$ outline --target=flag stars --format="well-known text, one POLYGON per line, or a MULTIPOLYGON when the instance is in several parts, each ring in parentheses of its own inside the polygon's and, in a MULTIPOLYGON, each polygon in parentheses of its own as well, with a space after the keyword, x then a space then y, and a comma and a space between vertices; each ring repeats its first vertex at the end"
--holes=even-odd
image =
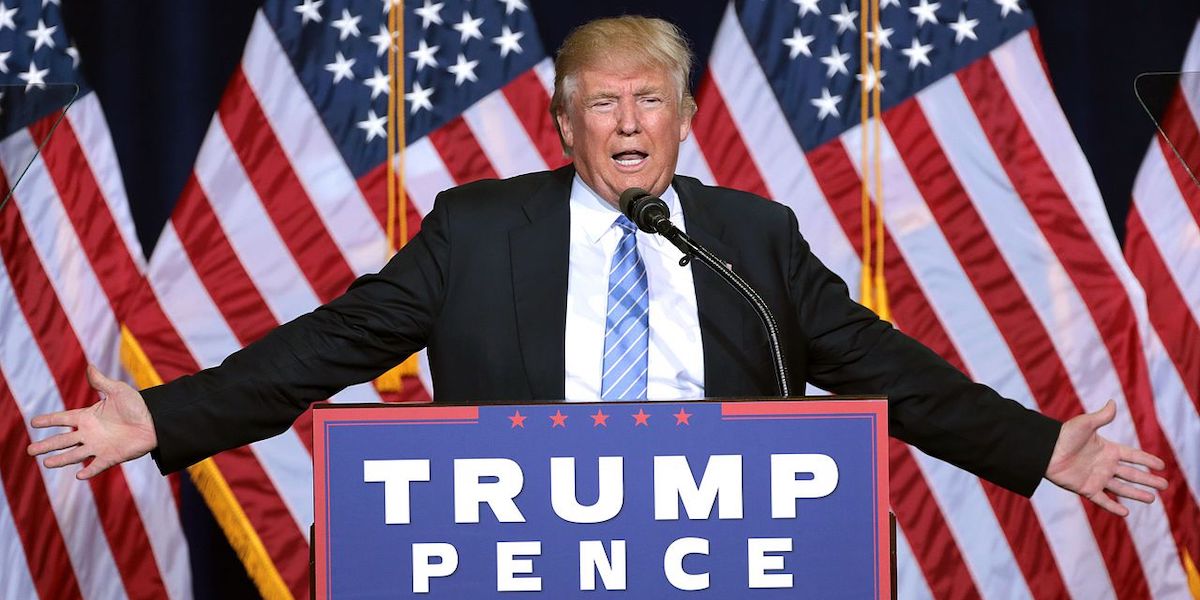
POLYGON ((849 72, 846 63, 852 55, 849 53, 842 53, 836 45, 831 48, 830 54, 819 59, 827 68, 826 78, 831 78, 838 73, 849 75, 849 72))
POLYGON ((957 21, 949 24, 949 28, 955 32, 955 40, 956 44, 961 44, 963 40, 968 38, 974 41, 978 40, 974 30, 979 23, 979 19, 967 19, 964 12, 960 12, 957 21))
POLYGON ((880 9, 888 8, 889 6, 893 6, 900 7, 900 0, 880 0, 880 9))
POLYGON ((28 72, 19 73, 17 77, 26 82, 26 86, 25 91, 27 92, 33 88, 45 88, 45 82, 44 78, 48 73, 50 69, 38 69, 35 62, 31 61, 28 72))
POLYGON ((461 86, 464 81, 477 82, 477 77, 474 71, 479 62, 478 60, 467 61, 463 53, 459 53, 456 64, 447 67, 448 72, 455 75, 455 82, 456 86, 461 86))
POLYGON ((415 9, 413 13, 422 19, 422 29, 427 29, 431 23, 442 25, 443 21, 440 12, 445 4, 441 2, 434 4, 429 0, 425 0, 424 5, 415 9))
POLYGON ((919 5, 908 8, 910 12, 917 17, 916 27, 920 27, 926 23, 931 23, 936 24, 938 21, 935 11, 940 8, 941 4, 937 2, 929 2, 929 0, 919 0, 919 5))
POLYGON ((882 92, 883 88, 882 79, 886 77, 887 71, 881 68, 877 74, 873 65, 868 64, 865 73, 860 73, 855 76, 857 80, 865 84, 866 91, 873 91, 877 84, 882 92))
POLYGON ((790 48, 789 55, 790 59, 794 59, 800 54, 810 57, 812 56, 810 48, 810 43, 816 38, 813 36, 804 36, 799 28, 795 28, 791 38, 786 38, 781 42, 790 48))
POLYGON ((683 407, 681 407, 678 413, 673 414, 676 420, 676 426, 683 425, 690 425, 690 417, 694 415, 691 413, 687 413, 683 407))
POLYGON ((819 15, 821 14, 818 4, 818 0, 791 0, 794 4, 798 5, 798 16, 803 17, 810 13, 810 12, 819 15))
POLYGON ((0 72, 5 74, 9 73, 8 60, 11 57, 12 53, 11 51, 0 52, 0 72))
POLYGON ((644 426, 648 427, 648 419, 652 415, 645 413, 644 409, 640 409, 637 413, 631 415, 635 422, 634 426, 644 426))
POLYGON ((80 60, 80 56, 78 50, 73 46, 68 46, 64 52, 72 59, 72 67, 78 67, 80 60))
POLYGON ((511 422, 511 428, 516 428, 518 427, 525 428, 525 421, 528 417, 526 415, 522 415, 519 410, 515 410, 515 414, 507 417, 511 422))
POLYGON ((858 15, 858 11, 850 11, 845 3, 842 3, 840 13, 829 16, 838 27, 837 34, 842 34, 848 31, 857 31, 855 21, 858 15))
POLYGON ((344 79, 354 80, 354 75, 352 69, 357 60, 353 58, 346 59, 340 50, 338 51, 334 62, 324 66, 325 70, 333 74, 333 83, 338 83, 344 79))
POLYGON ((390 31, 385 24, 380 24, 379 33, 373 35, 368 38, 371 43, 375 44, 378 58, 383 56, 390 48, 394 46, 398 35, 390 31))
POLYGON ((321 23, 323 18, 319 11, 325 0, 303 0, 303 3, 293 8, 294 12, 301 14, 302 26, 312 22, 321 23))
POLYGON ((427 89, 422 87, 419 82, 414 81, 411 92, 405 94, 405 98, 408 102, 410 106, 410 114, 414 115, 423 108, 432 112, 433 108, 431 101, 431 97, 434 91, 432 87, 427 89))
POLYGON ((367 85, 371 90, 371 99, 375 100, 379 94, 390 94, 390 76, 384 73, 377 67, 375 67, 373 76, 363 81, 364 85, 367 85))
POLYGON ((504 25, 500 36, 492 38, 492 42, 499 46, 500 53, 502 58, 507 56, 510 51, 520 54, 523 50, 518 41, 524 36, 524 32, 514 32, 506 25, 504 25))
POLYGON ((8 8, 5 2, 0 2, 0 31, 2 31, 6 28, 17 30, 13 17, 19 10, 16 8, 8 8))
POLYGON ((341 17, 330 24, 339 31, 339 41, 344 41, 349 37, 359 37, 360 33, 358 25, 362 18, 361 16, 355 16, 350 13, 348 9, 343 9, 341 17))
POLYGON ((922 44, 914 37, 909 48, 901 49, 901 53, 909 59, 908 69, 915 70, 918 65, 931 66, 931 63, 928 57, 934 45, 928 45, 922 44))
POLYGON ((556 410, 555 414, 548 416, 552 423, 551 428, 560 427, 566 428, 566 420, 568 416, 561 413, 561 410, 556 410))
POLYGON ((460 43, 464 44, 471 39, 483 39, 480 27, 485 20, 482 18, 472 18, 469 12, 464 10, 462 21, 456 24, 452 25, 453 29, 460 32, 460 43))
POLYGON ((870 32, 867 35, 868 39, 873 40, 878 36, 879 45, 883 48, 892 49, 890 42, 890 37, 894 32, 894 28, 878 28, 874 31, 870 32))
POLYGON ((26 35, 34 40, 34 53, 44 45, 54 49, 55 45, 52 36, 59 27, 53 26, 47 27, 42 19, 38 19, 37 27, 33 30, 26 32, 26 35))
POLYGON ((505 15, 511 15, 515 10, 525 11, 527 10, 527 6, 523 0, 497 0, 505 5, 505 15))
POLYGON ((1020 14, 1024 13, 1019 3, 1019 0, 994 0, 995 4, 1001 7, 1001 17, 1007 17, 1011 11, 1020 14))
POLYGON ((387 121, 386 116, 377 116, 373 109, 369 109, 367 119, 356 123, 356 127, 364 131, 366 136, 366 142, 370 142, 377 137, 385 140, 387 136, 385 126, 387 121))
POLYGON ((416 71, 419 72, 426 66, 433 67, 438 67, 438 62, 435 57, 435 53, 440 49, 440 46, 430 46, 423 40, 419 40, 417 49, 408 53, 409 57, 417 60, 416 71))
POLYGON ((593 427, 603 426, 607 429, 607 420, 611 415, 603 413, 602 409, 598 409, 596 414, 590 415, 593 421, 593 427))
POLYGON ((842 96, 838 95, 831 95, 828 89, 823 87, 821 97, 809 100, 811 104, 818 109, 818 119, 824 121, 830 114, 836 118, 840 118, 840 113, 838 107, 838 103, 842 100, 842 96))

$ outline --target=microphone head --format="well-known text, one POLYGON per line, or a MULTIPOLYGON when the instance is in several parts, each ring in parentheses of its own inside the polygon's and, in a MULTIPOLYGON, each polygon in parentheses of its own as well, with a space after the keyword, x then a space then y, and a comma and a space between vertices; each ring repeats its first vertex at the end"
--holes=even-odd
POLYGON ((633 187, 621 193, 619 199, 619 208, 622 213, 632 220, 634 220, 634 216, 632 212, 632 207, 637 200, 650 195, 647 191, 641 188, 633 187))
POLYGON ((619 197, 619 206, 622 212, 641 230, 648 233, 660 233, 659 226, 669 225, 669 210, 664 201, 641 188, 629 188, 619 197))

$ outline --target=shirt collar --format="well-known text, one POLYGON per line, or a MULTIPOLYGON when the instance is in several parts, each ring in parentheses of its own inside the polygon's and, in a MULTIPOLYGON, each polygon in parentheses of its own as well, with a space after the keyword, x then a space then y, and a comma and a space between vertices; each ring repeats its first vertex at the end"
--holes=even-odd
MULTIPOLYGON (((573 180, 570 199, 570 212, 573 227, 578 227, 589 243, 597 243, 612 227, 620 212, 601 197, 576 174, 573 180)), ((660 197, 668 206, 672 220, 677 222, 680 213, 678 198, 672 185, 660 197)))

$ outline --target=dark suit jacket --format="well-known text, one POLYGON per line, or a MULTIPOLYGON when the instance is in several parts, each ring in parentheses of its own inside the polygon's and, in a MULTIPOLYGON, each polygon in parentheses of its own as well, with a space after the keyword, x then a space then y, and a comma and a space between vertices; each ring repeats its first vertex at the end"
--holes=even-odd
MULTIPOLYGON (((564 394, 565 325, 569 234, 569 196, 574 170, 567 168, 501 180, 482 181, 442 192, 418 235, 378 273, 359 278, 343 296, 286 325, 226 359, 222 365, 144 392, 160 441, 154 456, 163 472, 175 471, 214 453, 278 434, 310 405, 351 384, 368 381, 417 350, 427 347, 437 401, 481 403, 561 398, 564 394)), ((777 317, 794 389, 803 389, 803 380, 840 394, 887 394, 892 435, 1013 491, 1030 495, 1044 473, 1060 424, 971 381, 939 357, 849 299, 845 285, 810 252, 790 208, 746 193, 708 186, 678 175, 673 182, 683 208, 688 234, 728 262, 758 291, 777 317)), ((747 304, 706 267, 693 265, 704 358, 705 390, 709 397, 769 396, 777 393, 763 328, 747 304)))

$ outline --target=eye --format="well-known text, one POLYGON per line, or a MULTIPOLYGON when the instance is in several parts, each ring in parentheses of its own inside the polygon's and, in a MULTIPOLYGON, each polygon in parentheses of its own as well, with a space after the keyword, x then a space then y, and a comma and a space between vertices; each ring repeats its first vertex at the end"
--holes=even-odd
POLYGON ((615 103, 612 99, 599 99, 594 101, 590 104, 590 108, 594 110, 603 111, 611 110, 615 103))
POLYGON ((639 99, 640 103, 645 106, 657 106, 662 104, 663 102, 662 98, 657 96, 644 96, 639 99))

